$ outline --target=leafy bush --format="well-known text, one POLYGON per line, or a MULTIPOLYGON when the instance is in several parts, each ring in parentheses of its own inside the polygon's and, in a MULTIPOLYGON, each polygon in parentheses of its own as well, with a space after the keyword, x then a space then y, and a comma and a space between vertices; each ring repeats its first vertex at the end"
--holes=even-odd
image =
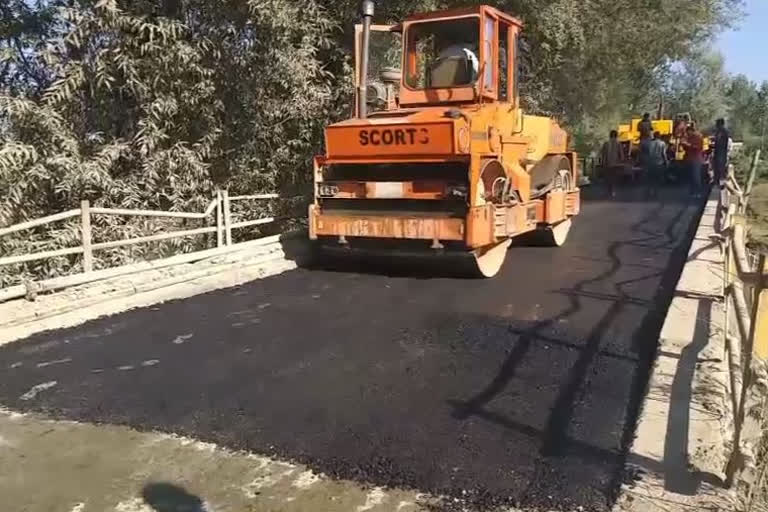
MULTIPOLYGON (((322 126, 351 112, 353 25, 359 17, 357 0, 8 0, 0 4, 0 191, 0 225, 11 224, 77 207, 83 198, 98 206, 191 211, 202 211, 218 186, 245 193, 276 190, 288 196, 307 193, 313 154, 322 152, 322 126)), ((655 101, 654 94, 670 62, 682 58, 728 23, 741 0, 679 0, 671 10, 665 2, 553 0, 500 0, 492 3, 521 18, 525 25, 522 92, 527 111, 555 116, 575 132, 578 145, 586 147, 626 113, 655 101)), ((35 230, 0 239, 0 254, 5 255, 77 244, 77 223, 68 223, 47 232, 35 230)), ((476 4, 461 0, 395 0, 377 3, 376 22, 398 22, 412 12, 476 4)), ((193 248, 206 242, 201 238, 97 254, 103 265, 193 248)), ((101 240, 150 233, 160 225, 137 219, 98 218, 96 228, 101 240)), ((75 257, 0 269, 0 286, 27 277, 53 275, 79 260, 75 257)))
MULTIPOLYGON (((37 49, 32 55, 18 51, 5 60, 7 68, 20 69, 33 55, 36 62, 0 89, 0 189, 6 192, 0 200, 0 225, 7 225, 77 207, 83 198, 98 206, 186 211, 202 211, 214 195, 215 186, 228 187, 233 193, 282 190, 290 195, 308 180, 310 156, 319 149, 324 121, 334 116, 339 95, 347 91, 332 87, 334 79, 326 69, 328 61, 343 60, 343 54, 332 48, 333 21, 312 1, 260 0, 241 2, 194 1, 175 11, 159 13, 155 2, 100 2, 56 2, 28 16, 49 21, 48 30, 25 43, 37 49), (29 87, 42 68, 46 73, 34 89, 29 87)), ((0 254, 77 245, 76 227, 69 223, 64 229, 1 238, 0 254), (51 237, 48 247, 41 240, 51 237)), ((100 217, 96 232, 105 238, 144 234, 160 227, 138 219, 127 221, 100 217)), ((26 268, 32 273, 45 276, 57 272, 61 261, 26 268)), ((5 269, 0 284, 22 269, 5 269)), ((168 252, 166 244, 149 249, 151 253, 168 252)), ((146 249, 134 249, 134 256, 146 257, 146 249)), ((192 239, 182 243, 194 247, 192 239)))
POLYGON ((751 195, 749 205, 749 221, 748 219, 750 243, 756 248, 764 252, 768 252, 768 183, 762 183, 755 186, 751 195))

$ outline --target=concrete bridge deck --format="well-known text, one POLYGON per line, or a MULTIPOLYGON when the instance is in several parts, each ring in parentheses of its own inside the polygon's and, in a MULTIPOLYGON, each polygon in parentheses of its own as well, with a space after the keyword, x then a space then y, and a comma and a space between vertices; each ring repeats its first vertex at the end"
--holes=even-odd
MULTIPOLYGON (((702 206, 688 200, 683 190, 668 189, 658 201, 643 201, 639 191, 627 190, 616 201, 587 197, 567 243, 563 248, 512 247, 502 273, 493 280, 469 280, 412 272, 394 274, 370 268, 336 271, 303 268, 236 287, 94 320, 81 326, 44 333, 0 348, 0 406, 16 411, 40 413, 54 419, 127 426, 137 430, 173 433, 224 447, 297 462, 333 478, 418 491, 441 497, 438 507, 467 507, 484 510, 496 505, 543 510, 609 510, 622 480, 627 446, 631 441, 665 315, 702 206)), ((14 492, 13 484, 0 478, 0 496, 14 492)))

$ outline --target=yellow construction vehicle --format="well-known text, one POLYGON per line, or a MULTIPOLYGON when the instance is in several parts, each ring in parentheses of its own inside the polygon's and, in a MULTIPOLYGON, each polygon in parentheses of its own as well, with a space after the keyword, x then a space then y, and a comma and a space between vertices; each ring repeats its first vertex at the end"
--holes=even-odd
MULTIPOLYGON (((639 152, 640 136, 639 125, 642 120, 641 118, 632 118, 629 124, 620 124, 618 128, 619 140, 624 148, 624 153, 631 161, 636 162, 639 152)), ((651 120, 653 132, 659 132, 662 138, 667 138, 672 136, 673 130, 673 120, 660 119, 662 120, 651 120)))
MULTIPOLYGON (((658 132, 663 140, 668 144, 668 159, 670 163, 665 177, 666 181, 679 181, 684 174, 683 163, 685 155, 685 149, 683 144, 686 134, 686 129, 693 121, 689 113, 682 113, 675 116, 675 119, 662 119, 652 120, 652 126, 653 132, 658 132)), ((639 170, 640 133, 638 128, 642 118, 632 118, 629 124, 618 124, 619 139, 630 164, 627 168, 634 172, 639 170)), ((710 141, 709 137, 704 137, 703 142, 705 162, 705 172, 709 154, 710 141)))
POLYGON ((370 248, 392 254, 414 249, 431 255, 462 254, 483 277, 494 276, 501 267, 512 238, 531 233, 556 246, 564 243, 580 204, 575 153, 568 150, 568 135, 552 118, 524 115, 519 103, 518 41, 522 25, 517 19, 491 7, 483 6, 414 15, 395 26, 372 25, 373 1, 363 1, 363 26, 358 27, 356 44, 357 96, 355 117, 326 127, 326 153, 314 159, 315 198, 309 209, 309 236, 323 247, 370 248), (388 59, 369 54, 372 46, 391 55, 399 39, 402 71, 383 67, 388 59), (380 37, 371 45, 372 35, 393 37, 394 45, 387 50, 380 37), (369 81, 369 63, 382 67, 380 76, 369 81))

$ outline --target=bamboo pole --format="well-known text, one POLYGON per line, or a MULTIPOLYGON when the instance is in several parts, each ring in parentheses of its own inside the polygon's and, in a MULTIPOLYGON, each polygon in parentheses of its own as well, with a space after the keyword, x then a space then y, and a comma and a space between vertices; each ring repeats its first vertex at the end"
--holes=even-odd
POLYGON ((736 268, 738 272, 740 280, 747 284, 756 284, 759 279, 759 274, 753 271, 746 254, 745 235, 743 220, 739 219, 739 221, 735 222, 733 228, 733 253, 735 257, 736 268))
POLYGON ((56 257, 83 253, 83 247, 76 247, 74 248, 69 248, 47 251, 24 255, 0 258, 0 266, 15 264, 38 260, 56 257))
MULTIPOLYGON (((182 254, 158 260, 149 261, 113 268, 95 271, 89 274, 82 273, 73 275, 54 278, 37 283, 39 293, 54 291, 70 287, 155 269, 176 265, 190 263, 249 249, 278 243, 285 239, 294 238, 301 232, 297 231, 278 235, 274 235, 233 245, 229 247, 214 248, 191 253, 182 254)), ((0 303, 25 296, 28 290, 25 285, 17 285, 0 290, 0 303)))
POLYGON ((743 201, 741 206, 743 214, 746 210, 747 206, 751 193, 756 175, 760 159, 761 154, 761 150, 759 149, 755 151, 755 152, 751 166, 748 180, 744 194, 743 201))
POLYGON ((257 200, 274 199, 279 198, 279 194, 258 194, 254 195, 248 195, 232 196, 228 199, 231 201, 246 200, 257 200))
POLYGON ((216 195, 216 207, 217 247, 223 247, 223 215, 221 195, 221 191, 217 188, 216 195))
POLYGON ((251 226, 260 225, 271 223, 275 221, 275 218, 271 217, 266 218, 248 221, 243 221, 235 223, 231 225, 231 229, 235 229, 247 227, 251 226))
POLYGON ((738 278, 733 281, 731 286, 734 305, 734 309, 740 336, 744 344, 749 337, 752 328, 750 316, 750 311, 745 299, 743 286, 738 278))
POLYGON ((129 239, 98 243, 92 246, 93 250, 101 250, 111 248, 119 247, 141 243, 151 242, 196 235, 215 232, 217 228, 215 227, 205 227, 189 230, 177 231, 129 239))
POLYGON ((191 213, 168 211, 142 210, 107 208, 92 208, 91 211, 95 214, 113 215, 120 216, 135 216, 158 217, 172 218, 191 219, 202 219, 207 217, 206 213, 191 213))
POLYGON ((718 227, 721 235, 721 248, 723 256, 724 269, 723 276, 724 310, 724 321, 723 326, 724 340, 729 362, 730 373, 732 406, 734 411, 738 409, 738 398, 740 394, 740 380, 736 375, 740 373, 738 369, 741 362, 739 340, 730 335, 730 323, 731 305, 733 290, 732 286, 733 276, 735 272, 731 247, 732 234, 731 227, 731 209, 733 205, 729 205, 729 195, 725 187, 720 190, 719 209, 721 221, 718 227))
POLYGON ((83 269, 85 273, 93 272, 92 236, 90 212, 90 207, 88 199, 83 201, 81 201, 81 236, 83 252, 83 269))
MULTIPOLYGON (((740 404, 740 399, 742 394, 743 376, 742 364, 741 339, 739 336, 734 336, 726 335, 726 345, 728 352, 728 359, 729 373, 731 388, 731 405, 734 412, 739 410, 740 404)), ((728 297, 727 301, 732 300, 728 297)))
POLYGON ((96 214, 112 215, 133 216, 162 217, 193 219, 204 219, 211 215, 217 203, 215 198, 208 205, 205 211, 201 213, 175 212, 171 211, 145 210, 114 208, 91 208, 91 213, 96 214))
POLYGON ((81 214, 79 208, 67 211, 18 224, 4 228, 0 228, 0 236, 1 236, 50 223, 78 216, 81 214))
POLYGON ((232 245, 232 238, 231 215, 231 209, 229 197, 227 189, 222 191, 224 215, 225 241, 227 246, 232 245))
POLYGON ((737 194, 741 194, 743 192, 740 185, 736 179, 734 173, 730 171, 729 175, 728 182, 727 184, 730 191, 732 187, 736 192, 737 194))

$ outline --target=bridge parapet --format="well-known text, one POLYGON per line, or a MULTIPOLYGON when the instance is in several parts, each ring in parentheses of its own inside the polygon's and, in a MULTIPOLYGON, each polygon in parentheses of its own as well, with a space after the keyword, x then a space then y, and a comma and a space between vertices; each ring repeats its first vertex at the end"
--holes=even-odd
POLYGON ((734 414, 734 431, 731 454, 726 471, 726 482, 728 486, 736 486, 747 499, 751 500, 756 489, 764 484, 768 461, 758 459, 760 445, 766 426, 766 399, 768 395, 768 264, 765 254, 751 255, 746 246, 746 221, 745 216, 760 157, 759 149, 754 155, 746 187, 742 188, 734 178, 732 171, 726 186, 722 188, 719 203, 721 245, 725 261, 724 283, 726 315, 725 334, 731 373, 731 389, 734 414), (736 328, 732 328, 729 322, 735 318, 736 328))
MULTIPOLYGON (((82 201, 79 208, 1 228, 0 237, 6 236, 71 219, 80 219, 72 227, 79 233, 80 246, 70 247, 0 257, 0 269, 31 262, 67 256, 79 255, 80 259, 72 262, 68 270, 81 269, 81 272, 39 281, 26 281, 22 284, 0 289, 0 302, 26 296, 33 300, 37 294, 128 274, 144 270, 145 265, 122 265, 95 270, 94 252, 168 240, 174 240, 215 233, 217 254, 226 252, 237 245, 233 240, 233 231, 271 224, 279 219, 273 216, 234 218, 232 203, 274 200, 281 198, 275 193, 230 196, 227 190, 217 190, 214 197, 203 212, 187 212, 94 207, 88 200, 82 201), (159 226, 152 234, 124 239, 96 241, 94 218, 105 217, 142 217, 152 219, 175 219, 183 221, 202 221, 203 226, 178 230, 167 226, 159 226)), ((174 260, 170 260, 170 264, 185 263, 208 257, 208 249, 182 253, 174 260)))

